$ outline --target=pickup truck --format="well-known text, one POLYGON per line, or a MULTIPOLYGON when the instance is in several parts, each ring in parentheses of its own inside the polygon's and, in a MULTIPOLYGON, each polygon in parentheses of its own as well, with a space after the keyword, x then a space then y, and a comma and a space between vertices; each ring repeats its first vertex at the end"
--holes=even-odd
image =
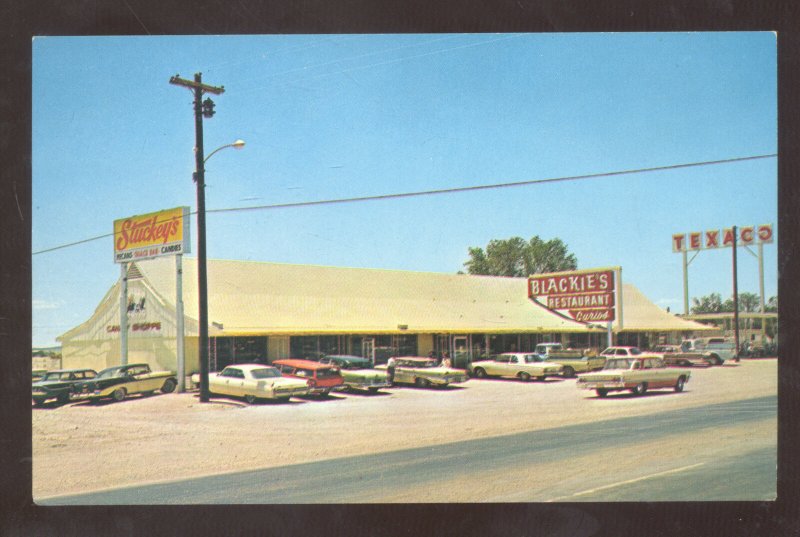
POLYGON ((564 349, 561 343, 541 343, 536 346, 535 352, 546 361, 563 365, 562 376, 569 378, 574 377, 576 373, 582 373, 602 369, 606 360, 605 356, 595 356, 587 354, 580 350, 576 349, 564 349))
POLYGON ((730 360, 736 358, 736 351, 735 346, 732 342, 721 337, 707 337, 703 338, 688 339, 683 341, 680 346, 683 353, 698 353, 704 356, 709 363, 713 365, 722 365, 725 360, 730 360))
POLYGON ((696 352, 683 352, 680 345, 658 345, 652 349, 652 353, 662 356, 666 365, 671 366, 693 366, 698 365, 709 366, 713 365, 714 360, 704 354, 696 352))

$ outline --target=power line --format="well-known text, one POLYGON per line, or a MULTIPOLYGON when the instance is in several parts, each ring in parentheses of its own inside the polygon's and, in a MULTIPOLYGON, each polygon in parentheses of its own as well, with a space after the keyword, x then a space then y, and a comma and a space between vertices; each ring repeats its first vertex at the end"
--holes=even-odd
MULTIPOLYGON (((206 209, 207 213, 239 212, 261 210, 269 210, 362 202, 448 194, 534 185, 539 184, 574 181, 680 169, 733 163, 772 158, 777 158, 777 153, 744 157, 739 157, 719 160, 677 164, 645 168, 550 178, 514 182, 421 191, 345 198, 299 202, 233 208, 213 209, 206 209)), ((34 252, 31 255, 42 254, 114 236, 114 232, 34 252)), ((194 211, 189 214, 194 215, 198 213, 194 211)))
POLYGON ((404 198, 465 192, 549 183, 572 181, 633 174, 721 164, 777 157, 777 154, 769 154, 720 160, 691 163, 609 172, 514 182, 422 191, 358 197, 267 205, 248 207, 220 209, 211 209, 206 211, 218 213, 290 208, 323 205, 404 198))

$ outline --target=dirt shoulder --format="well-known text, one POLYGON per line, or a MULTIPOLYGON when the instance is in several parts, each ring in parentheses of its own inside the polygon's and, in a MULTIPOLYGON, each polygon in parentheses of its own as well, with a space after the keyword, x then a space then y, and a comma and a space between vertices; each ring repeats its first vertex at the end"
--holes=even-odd
POLYGON ((357 394, 335 394, 327 399, 294 399, 289 403, 269 403, 250 405, 234 400, 214 397, 210 403, 200 403, 196 393, 133 397, 120 403, 93 405, 84 402, 32 409, 33 499, 125 486, 217 474, 432 445, 692 407, 777 394, 777 360, 762 358, 719 367, 692 369, 692 377, 683 394, 666 391, 638 398, 622 395, 599 400, 593 393, 576 389, 574 379, 524 383, 503 379, 471 380, 462 386, 439 389, 394 388, 375 395, 357 394))

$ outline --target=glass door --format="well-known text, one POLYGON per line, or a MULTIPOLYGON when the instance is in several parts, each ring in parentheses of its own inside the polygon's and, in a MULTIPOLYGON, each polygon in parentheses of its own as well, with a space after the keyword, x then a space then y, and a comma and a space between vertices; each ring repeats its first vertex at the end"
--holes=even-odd
POLYGON ((467 369, 471 359, 471 352, 470 335, 465 336, 453 336, 452 341, 452 367, 462 369, 467 369))
POLYGON ((362 341, 362 347, 361 352, 362 352, 361 356, 370 360, 373 366, 375 365, 375 340, 371 338, 364 338, 362 341))

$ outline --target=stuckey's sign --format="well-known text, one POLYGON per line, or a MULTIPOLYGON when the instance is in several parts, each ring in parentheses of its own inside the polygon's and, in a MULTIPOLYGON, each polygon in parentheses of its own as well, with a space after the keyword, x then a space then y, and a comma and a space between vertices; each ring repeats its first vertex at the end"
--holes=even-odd
POLYGON ((135 216, 114 221, 114 262, 120 263, 186 253, 190 252, 189 221, 189 207, 179 207, 152 213, 135 216))
POLYGON ((613 321, 615 317, 615 269, 590 269, 586 270, 533 275, 528 278, 528 297, 541 306, 581 322, 613 321))
POLYGON ((687 234, 673 234, 672 239, 673 252, 691 251, 724 247, 732 247, 735 241, 738 246, 752 245, 759 243, 770 243, 774 242, 772 224, 764 224, 757 226, 748 226, 738 227, 735 236, 733 228, 717 229, 712 230, 691 232, 687 234))

